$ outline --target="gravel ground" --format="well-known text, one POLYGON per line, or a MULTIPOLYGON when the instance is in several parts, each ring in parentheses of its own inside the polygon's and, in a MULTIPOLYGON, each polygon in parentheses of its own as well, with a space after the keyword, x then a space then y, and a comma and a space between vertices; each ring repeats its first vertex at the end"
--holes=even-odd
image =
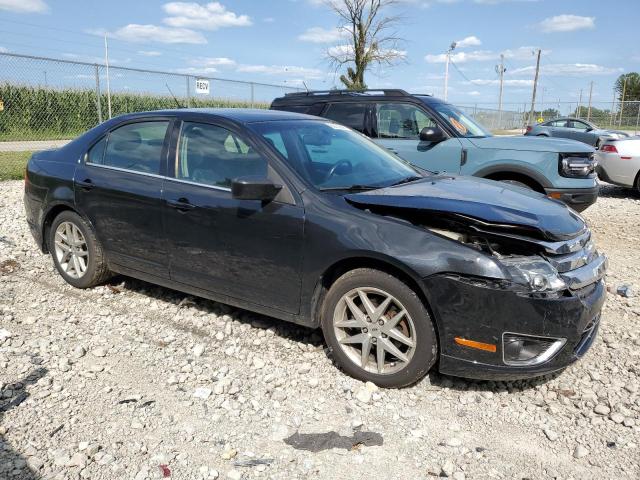
POLYGON ((50 257, 39 254, 23 219, 22 182, 1 182, 0 187, 0 478, 107 479, 324 478, 428 479, 432 477, 530 479, 553 478, 640 479, 640 416, 639 355, 640 297, 616 295, 615 288, 624 283, 640 289, 640 195, 606 186, 598 203, 586 212, 599 246, 610 258, 609 284, 613 288, 606 305, 599 339, 584 360, 559 375, 530 382, 475 382, 433 374, 419 384, 403 390, 381 390, 346 377, 332 365, 318 332, 119 276, 105 286, 83 291, 69 287, 54 270, 50 257))

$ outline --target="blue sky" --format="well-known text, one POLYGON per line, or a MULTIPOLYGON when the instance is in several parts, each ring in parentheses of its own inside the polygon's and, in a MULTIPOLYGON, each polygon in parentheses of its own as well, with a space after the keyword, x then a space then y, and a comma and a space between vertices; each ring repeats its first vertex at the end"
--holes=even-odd
MULTIPOLYGON (((109 36, 111 62, 115 65, 164 70, 279 84, 298 85, 304 80, 310 88, 327 89, 339 82, 326 60, 326 50, 344 43, 336 29, 337 19, 319 0, 223 0, 219 2, 173 2, 150 0, 140 1, 0 0, 0 50, 52 57, 102 62, 104 55, 102 33, 109 36)), ((611 102, 613 82, 621 73, 640 70, 640 46, 636 38, 640 17, 638 0, 612 0, 606 3, 593 0, 403 0, 395 13, 402 13, 406 19, 397 31, 406 41, 402 46, 405 60, 396 66, 370 73, 366 79, 369 87, 395 87, 442 96, 444 67, 443 54, 453 40, 460 44, 453 54, 454 65, 450 70, 449 99, 462 105, 497 103, 498 89, 495 68, 501 52, 506 56, 504 103, 522 104, 530 100, 535 60, 532 50, 542 48, 542 70, 538 100, 544 94, 544 101, 577 101, 580 89, 585 103, 590 81, 594 82, 594 102, 611 102)))

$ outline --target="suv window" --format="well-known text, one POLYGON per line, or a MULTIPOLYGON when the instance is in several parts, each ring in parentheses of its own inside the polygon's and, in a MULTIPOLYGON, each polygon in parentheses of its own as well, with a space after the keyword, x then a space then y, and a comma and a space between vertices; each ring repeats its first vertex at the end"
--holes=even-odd
POLYGON ((336 103, 334 104, 329 104, 327 111, 322 115, 326 118, 330 119, 354 129, 363 133, 364 128, 365 112, 366 112, 367 104, 363 103, 336 103))
POLYGON ((213 125, 190 122, 184 122, 179 141, 179 154, 175 174, 176 178, 187 180, 202 184, 229 188, 233 179, 244 176, 253 175, 267 177, 267 162, 243 139, 225 128, 213 125))
POLYGON ((101 156, 99 152, 101 142, 97 143, 90 151, 88 157, 88 162, 140 172, 156 174, 160 174, 161 157, 169 121, 150 121, 125 125, 112 131, 108 137, 105 155, 101 156))
POLYGON ((417 139, 421 130, 426 127, 432 127, 437 124, 422 110, 414 105, 408 104, 380 103, 377 107, 377 114, 378 136, 381 138, 394 138, 417 139))

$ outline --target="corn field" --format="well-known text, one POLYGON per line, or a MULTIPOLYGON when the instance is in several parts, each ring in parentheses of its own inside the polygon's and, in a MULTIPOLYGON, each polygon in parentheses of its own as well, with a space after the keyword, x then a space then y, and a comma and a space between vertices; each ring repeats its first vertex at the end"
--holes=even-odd
MULTIPOLYGON (((0 84, 0 98, 3 102, 4 109, 0 114, 0 141, 50 140, 57 139, 71 139, 100 123, 97 97, 95 90, 83 89, 66 89, 58 90, 35 87, 0 84)), ((133 112, 177 108, 176 99, 169 96, 155 96, 142 94, 118 92, 111 94, 112 116, 133 112)), ((253 106, 253 108, 268 108, 269 103, 253 102, 255 103, 220 99, 208 99, 192 98, 189 103, 191 107, 222 107, 241 108, 253 106)), ((107 94, 101 94, 100 105, 107 106, 107 94)))

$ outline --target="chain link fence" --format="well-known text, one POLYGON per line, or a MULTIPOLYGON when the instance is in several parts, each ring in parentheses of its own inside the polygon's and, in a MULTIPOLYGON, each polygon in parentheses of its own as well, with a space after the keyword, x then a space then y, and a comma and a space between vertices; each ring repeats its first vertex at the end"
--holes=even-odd
POLYGON ((186 107, 228 107, 267 108, 274 98, 300 89, 293 87, 255 82, 248 82, 141 69, 109 66, 73 61, 5 53, 0 53, 0 179, 20 178, 31 151, 57 147, 113 116, 131 112, 186 107))

